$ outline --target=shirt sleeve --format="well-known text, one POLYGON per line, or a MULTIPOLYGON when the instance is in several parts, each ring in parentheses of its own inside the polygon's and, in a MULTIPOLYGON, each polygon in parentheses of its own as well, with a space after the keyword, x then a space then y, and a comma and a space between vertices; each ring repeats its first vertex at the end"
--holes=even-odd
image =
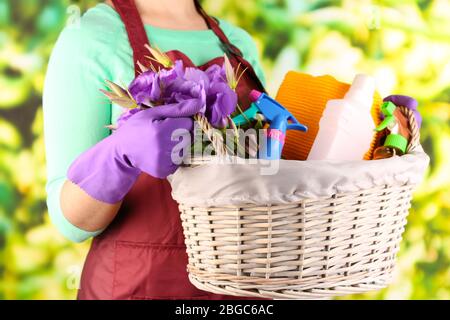
POLYGON ((219 19, 220 26, 224 32, 227 36, 231 43, 240 49, 244 57, 252 66, 261 82, 265 87, 266 81, 263 69, 260 61, 258 48, 253 38, 248 32, 243 29, 233 25, 224 20, 219 19))
POLYGON ((66 179, 66 173, 70 165, 78 155, 109 135, 110 131, 104 127, 111 122, 111 104, 101 93, 99 89, 104 88, 104 80, 109 78, 103 65, 101 55, 96 45, 96 41, 82 26, 67 26, 60 35, 51 55, 46 76, 43 95, 44 129, 46 151, 47 173, 47 182, 46 186, 48 211, 52 221, 63 235, 72 241, 80 242, 98 234, 102 231, 88 232, 74 226, 64 217, 60 205, 60 195, 62 187, 66 179))

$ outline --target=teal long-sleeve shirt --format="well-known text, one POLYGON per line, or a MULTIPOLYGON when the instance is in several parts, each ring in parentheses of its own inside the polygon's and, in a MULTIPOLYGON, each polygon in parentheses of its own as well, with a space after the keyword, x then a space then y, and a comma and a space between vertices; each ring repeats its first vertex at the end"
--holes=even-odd
MULTIPOLYGON (((60 194, 70 164, 83 152, 110 134, 105 125, 113 124, 124 109, 109 102, 98 89, 105 89, 105 79, 127 86, 134 77, 132 53, 125 28, 117 12, 111 7, 105 4, 99 4, 86 12, 79 21, 66 27, 60 35, 51 55, 45 81, 43 100, 44 118, 44 127, 47 167, 47 205, 51 220, 65 237, 79 243, 103 231, 89 232, 72 225, 64 216, 60 206, 60 194)), ((197 65, 201 65, 214 58, 223 55, 223 50, 217 37, 211 30, 187 31, 165 29, 144 25, 150 42, 163 51, 178 50, 182 51, 197 65)), ((254 68, 258 76, 264 83, 264 76, 258 58, 256 46, 247 32, 220 19, 220 26, 231 42, 241 50, 244 56, 254 68)))

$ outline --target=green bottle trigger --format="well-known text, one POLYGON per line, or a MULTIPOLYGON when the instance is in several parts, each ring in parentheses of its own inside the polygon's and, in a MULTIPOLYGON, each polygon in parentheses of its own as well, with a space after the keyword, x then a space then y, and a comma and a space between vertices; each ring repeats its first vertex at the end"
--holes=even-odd
POLYGON ((381 107, 381 112, 384 114, 385 118, 378 127, 375 128, 375 131, 379 132, 387 128, 393 123, 397 120, 396 119, 394 115, 395 108, 396 110, 396 105, 389 101, 388 102, 384 102, 381 107))

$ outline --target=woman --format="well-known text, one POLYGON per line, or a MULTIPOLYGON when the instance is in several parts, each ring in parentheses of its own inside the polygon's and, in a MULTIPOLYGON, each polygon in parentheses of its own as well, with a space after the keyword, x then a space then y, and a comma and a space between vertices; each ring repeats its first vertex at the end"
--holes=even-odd
POLYGON ((48 181, 47 185, 49 213, 53 222, 66 237, 78 242, 95 236, 84 266, 78 295, 78 299, 225 299, 230 297, 208 293, 197 289, 189 283, 186 270, 187 259, 178 208, 171 196, 170 186, 164 178, 177 169, 168 156, 173 145, 166 131, 181 128, 193 130, 192 115, 199 111, 192 107, 150 109, 134 115, 111 136, 105 125, 114 123, 123 109, 107 102, 100 92, 105 79, 128 85, 138 71, 137 63, 148 61, 145 44, 155 45, 175 59, 182 59, 186 65, 196 65, 203 69, 210 65, 223 63, 222 55, 226 53, 235 68, 240 64, 247 69, 237 89, 241 105, 248 106, 247 95, 253 89, 264 90, 261 80, 263 76, 253 41, 246 32, 223 21, 211 18, 202 9, 196 0, 114 0, 101 3, 86 12, 79 23, 67 27, 60 36, 51 57, 46 78, 44 96, 44 115, 48 181))

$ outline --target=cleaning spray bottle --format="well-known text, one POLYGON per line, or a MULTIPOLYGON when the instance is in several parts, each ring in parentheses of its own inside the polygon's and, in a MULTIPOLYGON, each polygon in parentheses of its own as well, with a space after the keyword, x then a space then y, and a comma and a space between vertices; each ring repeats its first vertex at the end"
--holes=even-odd
POLYGON ((367 152, 370 148, 374 135, 375 124, 371 114, 371 110, 375 89, 375 81, 372 77, 362 74, 358 74, 355 78, 349 90, 342 99, 329 100, 324 111, 319 123, 319 130, 308 156, 307 160, 362 160, 367 152))
POLYGON ((258 110, 270 124, 269 128, 265 131, 266 139, 260 145, 260 149, 258 154, 258 158, 263 159, 275 160, 281 158, 282 150, 284 145, 286 133, 287 130, 292 130, 307 131, 307 127, 302 124, 285 108, 275 100, 267 95, 258 91, 254 90, 249 95, 250 99, 253 103, 249 113, 252 113, 253 117, 256 110, 258 110))
POLYGON ((403 155, 406 151, 410 135, 407 119, 396 105, 391 102, 384 102, 381 108, 381 110, 385 117, 383 121, 375 130, 379 132, 383 130, 388 131, 383 145, 375 149, 373 157, 374 160, 389 158, 396 155, 403 155))

